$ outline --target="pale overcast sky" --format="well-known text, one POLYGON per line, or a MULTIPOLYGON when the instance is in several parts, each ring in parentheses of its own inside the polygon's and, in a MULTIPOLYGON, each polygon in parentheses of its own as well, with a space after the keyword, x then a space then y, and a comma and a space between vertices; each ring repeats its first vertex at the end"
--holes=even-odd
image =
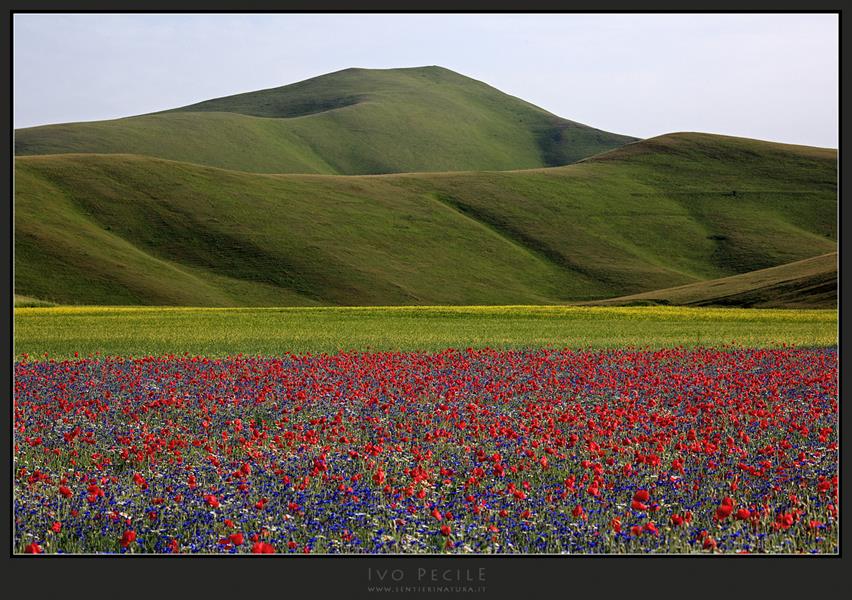
POLYGON ((666 15, 648 14, 439 15, 357 14, 58 15, 24 14, 14 16, 14 122, 16 128, 52 123, 107 119, 176 107, 215 97, 283 85, 347 67, 383 68, 440 65, 482 81, 564 117, 606 130, 645 138, 673 131, 700 131, 835 148, 838 140, 838 16, 831 14, 666 15))

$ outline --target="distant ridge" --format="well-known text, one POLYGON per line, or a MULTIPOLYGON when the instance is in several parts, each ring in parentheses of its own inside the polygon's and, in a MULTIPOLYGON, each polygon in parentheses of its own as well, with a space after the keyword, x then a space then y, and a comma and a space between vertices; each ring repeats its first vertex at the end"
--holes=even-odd
POLYGON ((731 306, 755 308, 836 308, 838 303, 837 252, 827 254, 778 266, 719 279, 698 282, 682 286, 588 303, 598 305, 626 305, 649 304, 695 306, 731 306))
POLYGON ((17 156, 67 153, 136 154, 248 172, 269 173, 366 174, 479 170, 506 170, 564 165, 620 146, 637 138, 610 133, 562 118, 490 86, 439 66, 380 70, 351 68, 280 87, 214 99, 167 111, 107 121, 50 125, 15 130, 15 152, 17 156))

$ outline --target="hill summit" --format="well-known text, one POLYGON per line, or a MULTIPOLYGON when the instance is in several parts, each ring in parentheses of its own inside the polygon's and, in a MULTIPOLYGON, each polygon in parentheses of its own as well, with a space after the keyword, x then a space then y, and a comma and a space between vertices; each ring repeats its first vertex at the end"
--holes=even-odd
POLYGON ((281 87, 223 97, 157 113, 105 121, 49 125, 15 131, 15 155, 83 153, 143 155, 249 172, 270 173, 369 174, 438 171, 507 170, 565 165, 631 143, 635 138, 599 130, 558 116, 476 80, 438 66, 381 70, 350 68, 281 87))

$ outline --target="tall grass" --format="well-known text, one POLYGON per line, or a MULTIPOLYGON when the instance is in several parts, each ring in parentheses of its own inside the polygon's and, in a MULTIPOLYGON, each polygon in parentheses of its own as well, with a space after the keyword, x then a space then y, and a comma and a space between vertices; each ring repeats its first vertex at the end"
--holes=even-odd
POLYGON ((185 353, 210 356, 332 352, 343 350, 378 351, 437 351, 451 347, 531 348, 536 347, 572 348, 706 346, 738 345, 746 347, 791 346, 831 346, 837 343, 837 311, 829 310, 716 309, 664 307, 469 306, 465 307, 381 307, 233 308, 86 307, 22 308, 14 310, 14 350, 16 356, 64 358, 98 352, 105 355, 157 355, 185 353))

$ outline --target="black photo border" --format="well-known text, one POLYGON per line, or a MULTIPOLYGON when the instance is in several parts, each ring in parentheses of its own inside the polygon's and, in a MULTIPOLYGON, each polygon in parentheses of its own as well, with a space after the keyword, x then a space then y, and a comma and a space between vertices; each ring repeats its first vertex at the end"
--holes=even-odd
MULTIPOLYGON (((3 81, 8 86, 0 98, 6 143, 3 147, 5 237, 0 243, 3 293, 0 299, 5 341, 2 345, 0 395, 7 408, 0 448, 11 450, 13 337, 13 205, 12 22, 14 13, 132 13, 269 12, 344 13, 670 13, 838 13, 840 106, 838 237, 840 276, 839 352, 841 365, 840 409, 841 535, 840 556, 587 556, 395 556, 391 557, 329 556, 99 556, 37 557, 13 555, 10 543, 3 554, 6 593, 20 593, 41 598, 97 597, 216 598, 256 597, 269 598, 392 598, 413 596, 437 599, 468 595, 463 593, 370 593, 368 577, 381 572, 387 576, 403 574, 402 584, 431 585, 417 581, 419 569, 437 569, 439 581, 433 585, 485 587, 485 591, 468 594, 475 598, 503 597, 524 600, 554 595, 561 597, 682 597, 706 593, 720 597, 817 597, 840 593, 842 575, 849 562, 843 551, 848 526, 843 516, 848 505, 849 489, 845 471, 850 410, 844 410, 843 376, 848 366, 842 351, 847 326, 841 315, 845 287, 843 233, 851 211, 843 211, 842 174, 849 159, 841 152, 848 135, 848 123, 843 123, 843 98, 848 82, 841 69, 850 46, 843 43, 842 32, 849 19, 838 2, 784 7, 785 2, 719 2, 688 7, 683 3, 651 8, 610 1, 575 3, 512 2, 482 4, 455 2, 362 4, 324 1, 267 2, 252 0, 237 2, 107 2, 94 0, 73 2, 19 2, 0 13, 3 81)), ((2 539, 11 540, 12 453, 1 460, 3 493, 2 539)))

